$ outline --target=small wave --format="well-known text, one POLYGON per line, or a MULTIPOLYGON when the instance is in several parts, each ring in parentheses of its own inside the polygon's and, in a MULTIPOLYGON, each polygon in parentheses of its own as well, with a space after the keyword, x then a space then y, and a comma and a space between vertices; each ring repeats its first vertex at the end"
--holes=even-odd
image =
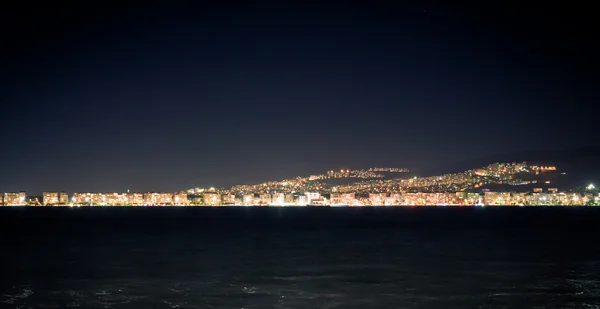
POLYGON ((97 292, 96 292, 93 294, 100 296, 110 296, 111 294, 112 293, 102 290, 97 292))
MULTIPOLYGON (((178 304, 168 301, 164 301, 162 302, 166 304, 171 308, 180 308, 181 306, 182 305, 178 304)), ((181 304, 184 305, 188 303, 186 303, 181 304)))
POLYGON ((0 300, 0 303, 10 304, 12 305, 24 302, 27 298, 34 294, 34 293, 31 289, 27 288, 21 288, 18 293, 12 294, 3 294, 3 297, 7 298, 6 299, 0 300))
POLYGON ((308 281, 313 280, 334 279, 339 278, 342 276, 330 275, 301 275, 297 276, 277 276, 272 278, 276 280, 291 281, 308 281))

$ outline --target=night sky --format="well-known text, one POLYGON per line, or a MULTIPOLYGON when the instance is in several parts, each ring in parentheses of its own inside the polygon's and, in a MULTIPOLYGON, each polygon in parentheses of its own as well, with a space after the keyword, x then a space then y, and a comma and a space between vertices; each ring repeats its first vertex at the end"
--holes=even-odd
POLYGON ((384 166, 416 169, 489 155, 523 150, 569 148, 597 143, 594 107, 598 102, 598 35, 594 30, 592 8, 539 6, 443 6, 430 1, 403 6, 383 4, 313 6, 282 4, 174 7, 146 1, 143 8, 109 8, 107 2, 92 2, 49 9, 35 7, 35 2, 3 9, 0 84, 2 154, 0 164, 0 191, 51 191, 175 191, 192 187, 227 186, 315 173, 330 169, 384 166))

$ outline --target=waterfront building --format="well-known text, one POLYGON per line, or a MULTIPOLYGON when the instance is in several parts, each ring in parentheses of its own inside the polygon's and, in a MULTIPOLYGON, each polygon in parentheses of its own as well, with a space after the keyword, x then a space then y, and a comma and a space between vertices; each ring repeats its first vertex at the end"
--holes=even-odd
POLYGON ((221 203, 221 195, 216 192, 204 192, 204 204, 210 206, 219 206, 221 203))
POLYGON ((103 194, 99 193, 93 193, 88 192, 84 193, 73 193, 72 200, 73 203, 77 205, 102 205, 105 201, 105 199, 103 199, 103 194))
POLYGON ((106 206, 113 206, 124 205, 128 204, 129 199, 128 198, 128 194, 126 193, 118 193, 114 192, 116 193, 108 193, 102 194, 102 201, 101 205, 106 206))
POLYGON ((57 192, 43 192, 43 205, 50 206, 59 204, 59 193, 57 192))
POLYGON ((307 206, 309 204, 308 197, 305 195, 300 195, 298 199, 296 204, 299 206, 307 206))
POLYGON ((129 204, 131 205, 138 206, 140 205, 144 205, 144 195, 141 193, 130 193, 128 194, 129 204))
POLYGON ((260 194, 259 197, 259 204, 262 205, 270 205, 271 203, 271 195, 267 193, 263 194, 260 194))
POLYGON ((224 205, 235 205, 235 195, 231 194, 223 194, 221 197, 221 203, 224 205))
POLYGON ((330 204, 335 205, 351 205, 356 204, 356 200, 355 193, 332 193, 330 197, 330 204))
POLYGON ((370 193, 369 196, 369 200, 371 205, 374 206, 380 206, 385 205, 386 193, 370 193))
POLYGON ((169 193, 162 193, 150 192, 144 194, 144 204, 147 205, 172 205, 173 203, 173 194, 169 193))
POLYGON ((61 205, 67 205, 69 202, 69 197, 67 193, 63 191, 58 193, 58 204, 61 205))
POLYGON ((528 193, 520 192, 512 192, 511 195, 511 205, 525 205, 526 203, 526 194, 528 193))
POLYGON ((26 192, 22 191, 20 192, 10 192, 4 193, 4 197, 3 204, 6 206, 22 206, 26 205, 26 192))
POLYGON ((316 192, 306 192, 305 195, 308 201, 308 204, 310 204, 312 200, 316 200, 321 198, 320 193, 316 192))
POLYGON ((159 205, 172 205, 173 203, 173 195, 174 194, 170 193, 162 192, 164 193, 159 193, 159 205))
POLYGON ((176 205, 189 205, 188 196, 186 192, 178 192, 173 195, 173 203, 176 205))
POLYGON ((385 204, 386 206, 390 206, 401 205, 402 198, 401 194, 397 193, 391 193, 390 196, 385 198, 385 204))
POLYGON ((255 204, 255 201, 254 194, 244 194, 242 198, 242 204, 246 206, 251 206, 255 204))
POLYGON ((311 199, 309 205, 312 206, 325 206, 329 205, 328 200, 321 196, 320 197, 315 199, 311 199))
POLYGON ((484 195, 484 204, 487 205, 512 205, 512 201, 511 197, 510 192, 485 192, 484 195))
POLYGON ((284 204, 285 202, 285 194, 283 193, 274 193, 272 196, 271 205, 275 205, 280 206, 284 204))

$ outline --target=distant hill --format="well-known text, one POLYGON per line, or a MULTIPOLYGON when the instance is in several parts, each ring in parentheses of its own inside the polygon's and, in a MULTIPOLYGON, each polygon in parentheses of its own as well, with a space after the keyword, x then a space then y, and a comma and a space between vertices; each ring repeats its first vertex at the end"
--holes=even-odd
POLYGON ((467 160, 444 166, 436 166, 423 171, 423 175, 437 175, 460 172, 498 162, 519 162, 526 161, 531 164, 540 165, 553 165, 557 167, 559 173, 567 173, 560 178, 560 186, 575 186, 584 185, 588 183, 600 183, 600 146, 591 146, 589 147, 554 150, 537 150, 494 155, 471 160, 467 160))

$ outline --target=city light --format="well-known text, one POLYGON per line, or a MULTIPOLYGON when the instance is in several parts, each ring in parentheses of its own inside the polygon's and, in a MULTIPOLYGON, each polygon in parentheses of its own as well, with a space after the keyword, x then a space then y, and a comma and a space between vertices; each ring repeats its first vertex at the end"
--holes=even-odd
POLYGON ((342 169, 338 172, 330 170, 325 173, 248 185, 240 185, 229 188, 195 188, 173 193, 169 192, 155 192, 139 193, 127 191, 126 193, 76 192, 70 196, 65 192, 44 192, 41 198, 34 196, 28 197, 25 192, 5 192, 2 197, 2 205, 7 206, 182 206, 345 206, 426 206, 430 205, 445 206, 486 206, 589 205, 597 204, 598 196, 589 191, 595 191, 595 184, 590 184, 583 190, 561 192, 558 186, 547 188, 541 187, 521 187, 538 183, 550 183, 550 181, 534 178, 541 173, 551 173, 557 169, 553 166, 531 166, 524 162, 517 163, 495 163, 483 167, 462 172, 424 177, 415 176, 409 177, 405 174, 409 170, 398 168, 373 168, 360 170, 342 169), (501 191, 491 191, 489 186, 502 185, 506 188, 501 191))

